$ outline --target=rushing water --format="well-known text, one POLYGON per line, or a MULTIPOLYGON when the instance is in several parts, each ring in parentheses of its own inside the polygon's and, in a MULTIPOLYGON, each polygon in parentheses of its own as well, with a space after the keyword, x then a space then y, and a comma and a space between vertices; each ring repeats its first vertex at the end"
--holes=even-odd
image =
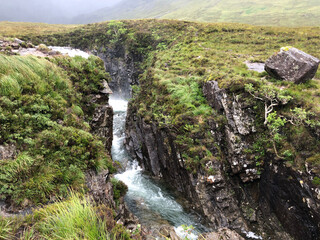
POLYGON ((87 59, 88 57, 89 59, 90 54, 86 52, 82 51, 78 49, 76 49, 69 47, 63 47, 53 46, 49 46, 48 48, 54 51, 60 52, 63 55, 69 55, 71 57, 80 56, 87 59))
MULTIPOLYGON (((199 223, 197 216, 186 212, 183 208, 169 193, 165 188, 145 175, 137 162, 130 159, 124 145, 125 132, 125 122, 127 106, 127 102, 120 99, 110 99, 109 103, 113 107, 114 113, 113 138, 112 155, 113 159, 121 163, 125 170, 121 173, 117 174, 116 178, 124 182, 128 187, 128 192, 125 199, 130 209, 139 219, 142 224, 149 226, 159 226, 165 224, 169 224, 175 227, 177 234, 181 237, 185 237, 181 225, 194 226, 196 230, 202 232, 207 229, 199 223)), ((188 235, 188 239, 197 239, 197 235, 193 233, 188 235)))

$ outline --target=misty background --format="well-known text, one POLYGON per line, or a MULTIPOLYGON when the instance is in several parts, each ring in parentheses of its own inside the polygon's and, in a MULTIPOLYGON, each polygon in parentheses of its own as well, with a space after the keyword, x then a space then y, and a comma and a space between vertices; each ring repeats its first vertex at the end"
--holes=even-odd
POLYGON ((122 0, 0 0, 0 21, 30 22, 58 23, 72 23, 74 22, 73 18, 84 14, 88 14, 95 11, 99 9, 110 7, 115 5, 122 0))

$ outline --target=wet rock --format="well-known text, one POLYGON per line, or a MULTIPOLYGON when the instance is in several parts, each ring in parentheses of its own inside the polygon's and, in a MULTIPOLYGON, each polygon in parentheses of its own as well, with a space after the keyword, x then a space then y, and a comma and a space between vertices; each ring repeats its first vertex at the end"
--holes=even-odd
POLYGON ((206 233, 199 237, 198 239, 201 240, 245 240, 244 238, 239 235, 236 231, 226 228, 221 228, 216 231, 217 232, 206 233))
POLYGON ((92 119, 90 123, 91 129, 92 129, 92 133, 100 137, 102 137, 105 146, 108 151, 111 152, 112 143, 113 137, 113 111, 112 107, 108 105, 109 95, 107 94, 99 94, 95 95, 92 95, 90 104, 96 104, 99 106, 94 110, 92 119))
POLYGON ((169 225, 165 225, 161 227, 159 228, 161 229, 157 229, 153 230, 152 234, 152 239, 167 240, 165 239, 176 240, 181 240, 181 239, 176 233, 173 227, 169 225))
POLYGON ((174 230, 171 230, 170 233, 170 239, 173 240, 182 240, 176 233, 174 230))
POLYGON ((20 48, 20 44, 13 42, 12 42, 8 45, 13 49, 18 50, 20 48))
POLYGON ((289 81, 293 82, 297 84, 306 82, 314 77, 317 71, 320 61, 320 60, 298 49, 291 47, 282 48, 280 52, 272 56, 266 61, 265 66, 265 70, 272 76, 278 79, 283 80, 289 81))
POLYGON ((0 145, 0 160, 10 159, 14 159, 16 155, 17 152, 16 147, 15 145, 11 144, 7 145, 0 145))
POLYGON ((112 80, 109 84, 112 91, 117 94, 117 96, 127 99, 132 98, 132 90, 131 85, 138 85, 138 76, 140 75, 141 71, 139 67, 140 62, 142 61, 142 57, 140 55, 136 55, 129 53, 124 47, 119 45, 112 48, 107 48, 101 49, 94 53, 98 56, 104 61, 106 70, 110 75, 112 80))
POLYGON ((62 54, 60 52, 56 51, 49 51, 48 55, 51 56, 56 56, 62 54))
POLYGON ((294 171, 293 170, 282 165, 267 165, 260 183, 261 193, 261 200, 269 203, 271 209, 276 215, 282 224, 290 234, 292 236, 296 239, 303 239, 307 240, 320 239, 320 201, 318 200, 315 191, 314 194, 308 184, 308 180, 303 179, 303 176, 294 171))
POLYGON ((101 93, 106 94, 112 94, 113 93, 108 84, 107 81, 104 80, 102 84, 103 84, 103 90, 101 90, 101 93))

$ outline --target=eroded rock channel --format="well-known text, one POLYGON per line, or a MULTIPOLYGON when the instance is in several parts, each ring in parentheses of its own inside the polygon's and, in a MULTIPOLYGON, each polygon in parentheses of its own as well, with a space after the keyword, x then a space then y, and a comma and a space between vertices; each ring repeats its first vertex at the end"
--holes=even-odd
MULTIPOLYGON (((187 170, 179 148, 175 143, 175 136, 168 129, 161 127, 155 122, 147 121, 137 113, 137 109, 133 106, 127 107, 127 103, 122 100, 131 96, 131 85, 138 85, 139 65, 140 60, 124 54, 121 50, 108 50, 106 54, 98 54, 104 61, 107 69, 113 80, 110 85, 121 100, 111 100, 111 104, 115 109, 113 155, 114 159, 120 161, 126 170, 116 176, 129 186, 129 191, 126 198, 131 210, 139 217, 142 223, 153 225, 162 224, 170 224, 177 226, 181 224, 198 225, 194 218, 183 211, 181 206, 174 201, 173 197, 157 186, 144 171, 159 179, 163 179, 189 200, 192 206, 207 219, 206 223, 213 229, 229 228, 235 230, 247 239, 291 239, 292 235, 296 239, 319 239, 319 230, 315 224, 314 218, 318 218, 316 200, 311 192, 299 183, 303 177, 280 164, 272 163, 273 155, 267 156, 268 161, 264 163, 264 173, 260 173, 261 166, 257 165, 253 159, 248 158, 245 151, 252 143, 252 138, 256 135, 254 110, 239 96, 231 96, 225 91, 219 88, 217 82, 208 82, 203 87, 203 93, 209 104, 213 109, 226 117, 227 123, 223 129, 217 122, 210 122, 212 135, 222 150, 226 161, 214 161, 210 167, 214 170, 214 175, 210 176, 204 172, 191 173, 187 170), (305 204, 307 200, 312 203, 309 207, 305 204), (289 180, 282 176, 290 176, 289 180), (129 153, 126 152, 123 141, 129 153)), ((200 224, 198 230, 206 230, 200 224)))

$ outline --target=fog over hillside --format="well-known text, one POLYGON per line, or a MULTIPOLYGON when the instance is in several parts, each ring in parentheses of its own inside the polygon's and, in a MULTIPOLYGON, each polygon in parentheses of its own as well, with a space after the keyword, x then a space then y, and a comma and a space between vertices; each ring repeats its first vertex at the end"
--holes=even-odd
POLYGON ((70 23, 70 19, 78 15, 83 14, 87 14, 93 11, 103 8, 108 7, 120 2, 120 0, 53 0, 0 0, 0 21, 14 21, 35 22, 58 23, 70 23))
POLYGON ((286 1, 272 0, 265 1, 259 0, 0 0, 0 21, 16 21, 33 22, 82 24, 112 20, 135 19, 155 18, 184 20, 206 22, 234 22, 258 25, 289 26, 319 26, 320 22, 320 0, 284 0, 286 1))

